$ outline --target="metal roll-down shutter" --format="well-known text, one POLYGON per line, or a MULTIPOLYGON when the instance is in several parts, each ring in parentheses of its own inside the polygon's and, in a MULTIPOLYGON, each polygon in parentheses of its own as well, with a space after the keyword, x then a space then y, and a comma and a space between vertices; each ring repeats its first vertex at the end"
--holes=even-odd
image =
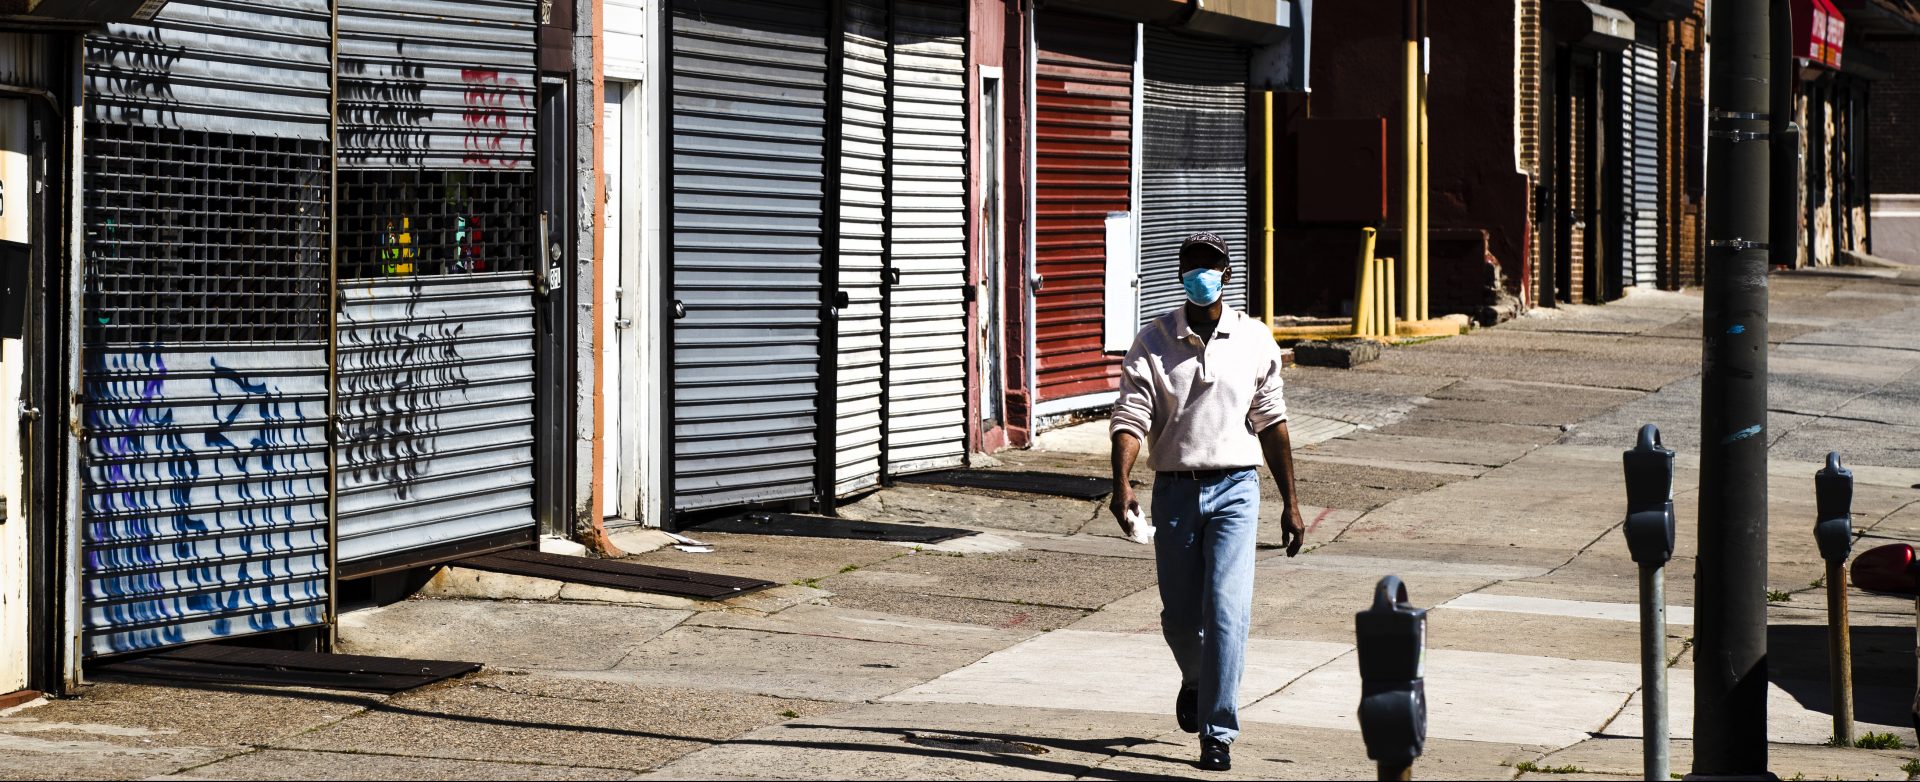
POLYGON ((889 113, 890 210, 887 237, 890 264, 899 277, 889 288, 887 307, 887 466, 892 474, 961 464, 966 454, 966 366, 968 175, 965 49, 968 7, 952 0, 899 0, 894 6, 889 113))
POLYGON ((672 4, 671 137, 671 288, 685 316, 672 321, 672 492, 675 511, 814 496, 818 440, 827 428, 821 417, 823 262, 827 246, 827 159, 828 9, 824 0, 678 0, 672 4))
POLYGON ((82 654, 91 657, 322 624, 328 618, 326 313, 328 304, 329 118, 329 13, 325 0, 276 0, 256 3, 170 2, 149 25, 114 25, 87 38, 83 171, 84 271, 80 565, 82 654))
POLYGON ((1245 310, 1247 299, 1247 227, 1249 223, 1246 129, 1246 81, 1249 54, 1244 46, 1183 36, 1155 29, 1147 33, 1144 56, 1144 103, 1140 294, 1141 326, 1179 305, 1186 299, 1178 275, 1180 242, 1195 231, 1210 231, 1221 236, 1231 248, 1234 280, 1223 293, 1228 305, 1245 310))
POLYGON ((1631 157, 1633 174, 1629 199, 1631 204, 1631 245, 1636 261, 1632 276, 1625 284, 1652 287, 1657 283, 1659 265, 1660 193, 1660 171, 1661 85, 1660 51, 1653 46, 1638 43, 1629 48, 1627 66, 1633 73, 1633 113, 1630 148, 1626 154, 1631 157))
POLYGON ((885 265, 886 155, 888 44, 888 20, 885 0, 850 0, 844 7, 844 51, 842 56, 839 253, 838 290, 847 297, 847 305, 838 311, 835 495, 841 495, 878 484, 881 476, 883 365, 882 277, 885 265))
POLYGON ((340 208, 336 344, 338 561, 343 578, 441 561, 480 551, 532 542, 536 523, 533 505, 535 290, 537 227, 533 165, 535 114, 534 0, 342 0, 339 15, 340 208))
POLYGON ((1103 350, 1107 214, 1131 211, 1131 187, 1134 24, 1065 13, 1042 13, 1037 20, 1036 109, 1036 270, 1042 281, 1034 301, 1037 399, 1043 403, 1117 390, 1120 358, 1103 350))

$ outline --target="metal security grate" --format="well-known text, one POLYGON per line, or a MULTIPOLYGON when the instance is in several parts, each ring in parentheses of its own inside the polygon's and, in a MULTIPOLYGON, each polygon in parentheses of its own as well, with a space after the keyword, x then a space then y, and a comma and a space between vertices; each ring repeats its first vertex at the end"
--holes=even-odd
POLYGON ((166 344, 324 340, 328 290, 328 155, 325 142, 295 139, 88 122, 85 129, 86 337, 89 344, 166 344))
POLYGON ((534 257, 537 227, 532 208, 535 184, 532 172, 344 169, 340 170, 339 268, 342 279, 371 279, 498 272, 525 272, 537 268, 534 257))

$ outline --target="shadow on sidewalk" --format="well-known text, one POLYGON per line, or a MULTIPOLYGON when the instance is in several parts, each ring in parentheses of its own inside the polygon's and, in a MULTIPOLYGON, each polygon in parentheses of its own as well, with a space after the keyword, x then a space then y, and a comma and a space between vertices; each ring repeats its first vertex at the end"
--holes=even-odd
POLYGON ((356 694, 291 690, 257 686, 144 680, 135 676, 102 676, 97 681, 223 693, 267 696, 356 706, 373 712, 515 729, 567 731, 616 737, 676 741, 715 747, 726 745, 757 746, 894 754, 991 764, 1030 772, 1069 775, 1078 779, 1119 780, 1181 779, 1185 777, 1101 769, 1088 764, 1047 760, 1032 755, 938 748, 938 737, 951 737, 1103 756, 1107 759, 1126 757, 1168 762, 1163 757, 1127 751, 1133 747, 1161 743, 1153 739, 1134 737, 1079 740, 945 729, 839 725, 804 722, 783 723, 782 727, 870 733, 896 737, 899 742, 863 743, 848 741, 791 741, 746 738, 724 739, 604 726, 542 722, 435 712, 397 705, 377 697, 356 694))

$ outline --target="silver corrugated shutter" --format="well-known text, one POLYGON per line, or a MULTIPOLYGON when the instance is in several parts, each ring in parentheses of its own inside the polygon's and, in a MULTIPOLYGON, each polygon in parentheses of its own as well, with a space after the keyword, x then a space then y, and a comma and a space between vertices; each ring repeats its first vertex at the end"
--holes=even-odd
POLYGON ((261 349, 175 350, 93 347, 87 350, 84 399, 86 432, 83 480, 83 651, 90 657, 321 624, 327 616, 326 403, 324 344, 308 343, 261 349))
POLYGON ((339 165, 343 167, 532 169, 535 148, 535 0, 339 0, 339 165))
POLYGON ((322 140, 328 138, 331 24, 328 0, 268 0, 264 2, 221 2, 217 0, 172 0, 147 24, 109 24, 104 32, 86 36, 86 119, 104 123, 322 140))
POLYGON ((675 320, 672 339, 673 493, 675 510, 808 497, 814 495, 817 439, 826 426, 819 418, 826 202, 827 10, 824 2, 677 0, 672 9, 671 80, 672 296, 685 307, 685 317, 675 320))
POLYGON ((171 2, 151 25, 113 25, 86 38, 86 120, 83 132, 84 287, 80 565, 82 654, 98 656, 320 624, 328 617, 326 312, 329 266, 328 9, 322 0, 258 2, 171 2))
POLYGON ((1246 131, 1246 80, 1249 50, 1237 44, 1187 37, 1149 27, 1144 50, 1145 89, 1139 318, 1142 326, 1185 300, 1178 273, 1180 242, 1195 231, 1212 231, 1226 240, 1232 250, 1235 281, 1224 294, 1230 306, 1245 309, 1247 301, 1247 228, 1249 220, 1246 131))
POLYGON ((1627 285, 1656 286, 1659 265, 1660 187, 1661 68, 1659 49, 1643 44, 1635 44, 1629 51, 1628 65, 1633 73, 1631 140, 1629 154, 1634 174, 1631 183, 1631 241, 1636 263, 1627 285))
POLYGON ((545 268, 537 249, 534 164, 536 115, 535 0, 340 0, 339 115, 340 206, 339 305, 335 335, 337 371, 336 506, 341 577, 358 576, 528 542, 534 535, 535 318, 534 275, 545 268))
POLYGON ((479 539, 531 527, 533 495, 534 312, 532 279, 523 273, 400 278, 386 281, 342 283, 336 352, 339 426, 337 466, 338 559, 346 571, 349 563, 479 539))
POLYGON ((890 220, 887 233, 891 265, 899 274, 888 295, 887 420, 888 471, 895 473, 958 465, 966 454, 966 398, 967 178, 968 168, 965 51, 967 7, 951 0, 899 0, 894 6, 890 115, 890 220))
POLYGON ((838 290, 847 296, 847 306, 838 310, 835 495, 840 495, 878 484, 881 468, 882 362, 882 275, 885 265, 884 246, 888 54, 887 50, 888 24, 885 0, 849 0, 844 9, 844 52, 842 57, 839 252, 838 290))

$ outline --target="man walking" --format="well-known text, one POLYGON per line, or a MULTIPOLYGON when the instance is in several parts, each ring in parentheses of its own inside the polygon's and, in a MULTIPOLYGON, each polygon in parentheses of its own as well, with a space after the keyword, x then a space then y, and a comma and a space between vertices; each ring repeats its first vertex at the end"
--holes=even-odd
POLYGON ((1122 530, 1132 538, 1139 508, 1128 480, 1144 439, 1154 471, 1152 508, 1163 633, 1183 676, 1174 711, 1182 730, 1201 734, 1201 768, 1212 770, 1230 769, 1230 745, 1238 734, 1237 695, 1250 619, 1260 499, 1257 463, 1264 461, 1276 478, 1285 507, 1283 539, 1289 558, 1299 553, 1305 533, 1295 490, 1281 375, 1281 354, 1266 325, 1224 305, 1220 292, 1233 280, 1227 245, 1213 233, 1196 233, 1182 242, 1179 269, 1188 302, 1150 322, 1137 336, 1124 362, 1120 393, 1111 420, 1114 484, 1111 509, 1122 530))

